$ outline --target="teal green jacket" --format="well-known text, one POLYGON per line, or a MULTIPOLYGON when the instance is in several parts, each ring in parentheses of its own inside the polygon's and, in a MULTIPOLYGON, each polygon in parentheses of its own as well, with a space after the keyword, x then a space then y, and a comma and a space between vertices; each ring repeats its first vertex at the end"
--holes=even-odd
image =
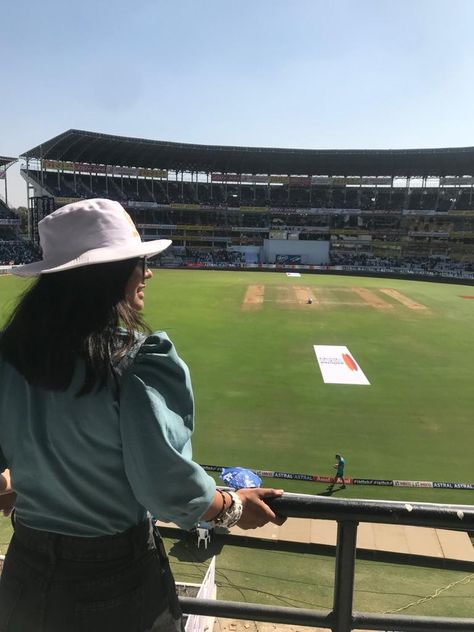
POLYGON ((32 386, 9 364, 0 358, 0 469, 10 468, 13 487, 17 494, 16 515, 21 522, 30 527, 70 535, 90 537, 121 532, 142 521, 149 512, 161 520, 172 521, 187 529, 192 527, 209 507, 215 492, 215 482, 192 458, 191 437, 194 426, 194 400, 189 370, 164 332, 156 332, 144 340, 135 356, 117 381, 117 388, 108 388, 79 398, 75 396, 83 381, 85 367, 79 362, 71 385, 66 392, 50 391, 32 386))

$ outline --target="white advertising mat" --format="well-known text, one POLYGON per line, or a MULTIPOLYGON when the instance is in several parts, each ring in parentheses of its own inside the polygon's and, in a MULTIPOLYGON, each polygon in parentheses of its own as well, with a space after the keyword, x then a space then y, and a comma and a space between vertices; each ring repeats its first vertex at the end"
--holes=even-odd
POLYGON ((301 274, 297 272, 288 272, 287 271, 286 276, 291 277, 301 277, 301 274))
POLYGON ((346 346, 314 345, 314 349, 324 383, 331 384, 340 384, 371 385, 364 373, 346 346))

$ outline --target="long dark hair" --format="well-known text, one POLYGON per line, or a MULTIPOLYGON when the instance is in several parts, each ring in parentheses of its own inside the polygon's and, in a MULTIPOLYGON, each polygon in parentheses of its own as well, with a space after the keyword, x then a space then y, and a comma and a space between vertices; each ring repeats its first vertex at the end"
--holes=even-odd
POLYGON ((30 384, 50 390, 64 391, 70 386, 78 358, 83 359, 85 366, 84 383, 76 395, 80 396, 104 388, 112 375, 112 367, 124 357, 136 343, 136 331, 151 332, 140 314, 129 305, 125 299, 126 285, 139 259, 135 258, 123 261, 92 265, 54 273, 43 274, 23 295, 9 319, 0 339, 0 353, 30 384))

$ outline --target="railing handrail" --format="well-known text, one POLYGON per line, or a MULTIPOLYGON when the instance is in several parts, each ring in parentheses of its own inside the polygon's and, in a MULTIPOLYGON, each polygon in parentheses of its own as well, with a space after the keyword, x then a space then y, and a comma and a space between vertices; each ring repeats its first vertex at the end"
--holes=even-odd
POLYGON ((358 522, 395 524, 411 526, 421 526, 461 531, 474 531, 474 505, 426 503, 413 501, 395 501, 356 499, 338 499, 321 496, 291 493, 285 493, 281 498, 268 500, 268 504, 276 511, 282 515, 288 517, 331 520, 348 520, 358 522))
POLYGON ((337 521, 337 537, 333 609, 324 611, 223 601, 180 598, 183 611, 192 614, 293 624, 304 626, 318 626, 330 629, 334 632, 349 632, 357 628, 372 630, 396 630, 402 632, 466 632, 474 630, 474 618, 431 617, 394 614, 360 613, 352 610, 358 522, 419 526, 468 531, 474 529, 474 506, 462 505, 356 499, 337 499, 320 496, 285 493, 281 498, 268 500, 268 504, 277 512, 286 517, 332 520, 337 521))
MULTIPOLYGON (((323 611, 304 608, 298 608, 217 600, 180 597, 179 600, 184 613, 205 616, 240 619, 315 627, 334 628, 335 618, 334 612, 327 610, 323 611)), ((472 632, 474 624, 474 618, 415 616, 352 612, 351 627, 367 630, 394 630, 406 632, 472 632)))

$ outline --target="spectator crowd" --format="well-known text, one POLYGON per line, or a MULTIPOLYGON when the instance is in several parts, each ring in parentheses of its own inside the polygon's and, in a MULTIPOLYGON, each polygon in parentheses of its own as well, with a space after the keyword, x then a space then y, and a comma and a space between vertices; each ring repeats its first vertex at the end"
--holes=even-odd
POLYGON ((30 263, 41 259, 40 249, 29 242, 22 240, 10 240, 8 241, 0 241, 0 265, 17 265, 30 263))
POLYGON ((437 273, 454 273, 473 272, 474 268, 473 264, 469 262, 463 263, 463 262, 451 260, 446 257, 440 257, 432 256, 428 257, 420 256, 406 256, 402 258, 388 257, 377 257, 370 253, 342 252, 332 251, 330 254, 331 265, 344 266, 351 266, 373 268, 388 268, 401 271, 437 273))

